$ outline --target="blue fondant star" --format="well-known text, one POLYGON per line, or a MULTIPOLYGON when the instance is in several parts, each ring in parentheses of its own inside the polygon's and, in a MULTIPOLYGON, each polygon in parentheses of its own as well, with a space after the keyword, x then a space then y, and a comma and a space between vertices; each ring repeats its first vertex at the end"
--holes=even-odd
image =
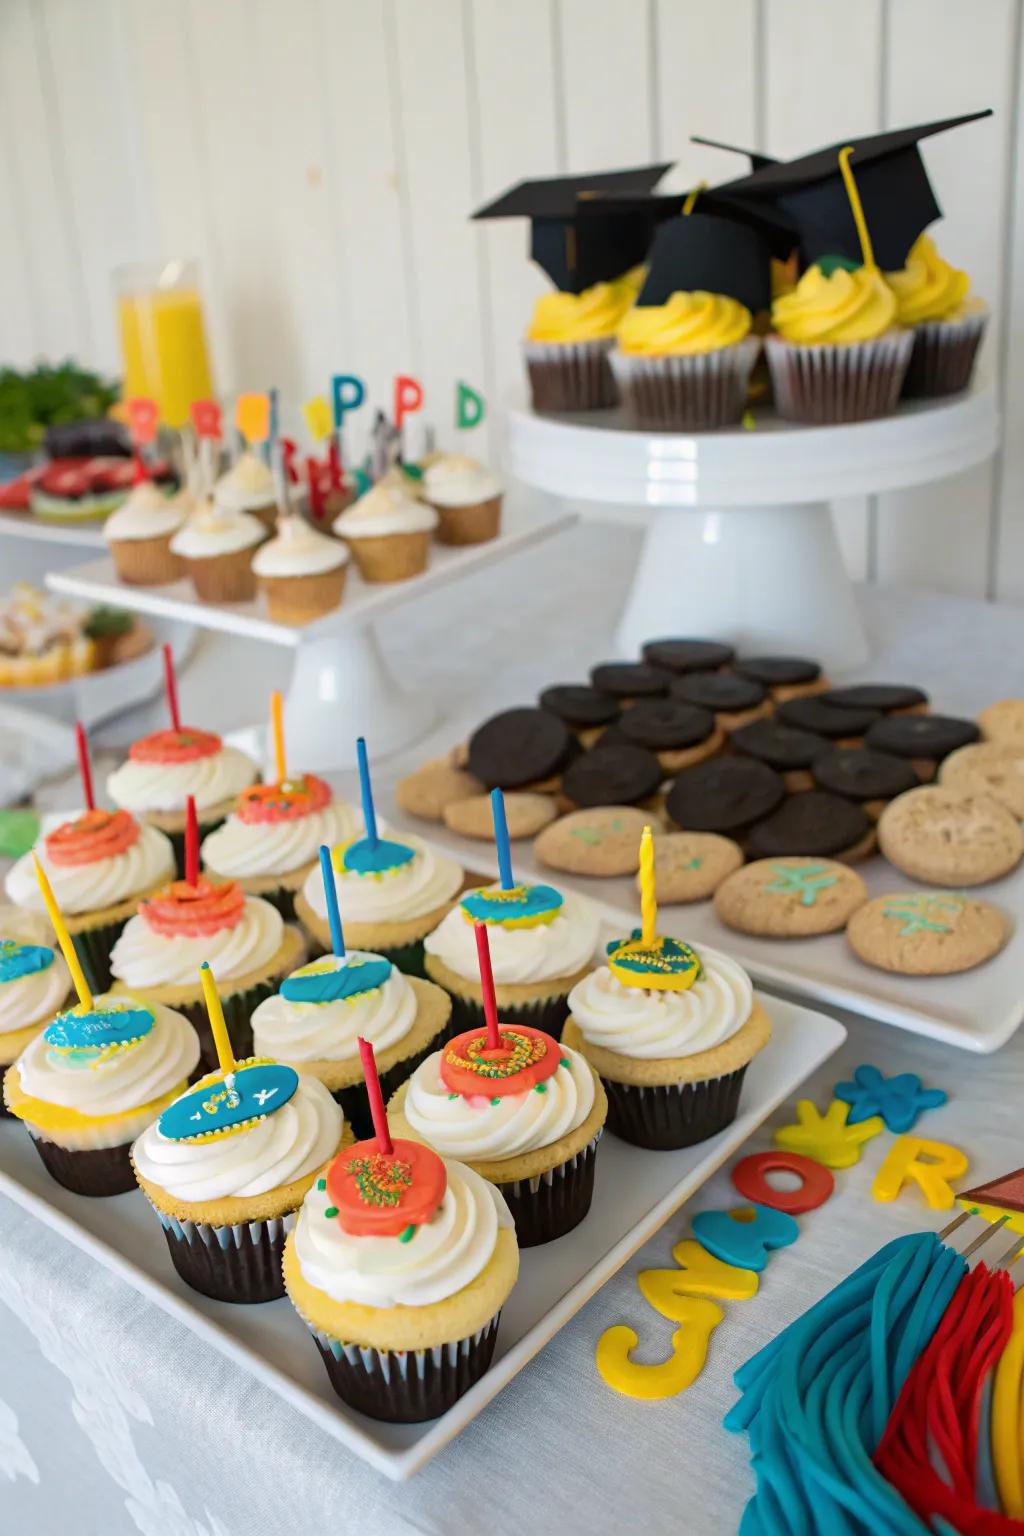
POLYGON ((848 1123, 852 1125, 879 1114, 889 1131, 898 1134, 905 1134, 913 1128, 921 1114, 928 1109, 937 1108, 947 1102, 947 1093, 941 1089, 922 1089, 919 1075, 912 1073, 904 1073, 887 1078, 874 1066, 865 1064, 856 1068, 853 1080, 838 1083, 834 1090, 836 1098, 850 1105, 848 1123))

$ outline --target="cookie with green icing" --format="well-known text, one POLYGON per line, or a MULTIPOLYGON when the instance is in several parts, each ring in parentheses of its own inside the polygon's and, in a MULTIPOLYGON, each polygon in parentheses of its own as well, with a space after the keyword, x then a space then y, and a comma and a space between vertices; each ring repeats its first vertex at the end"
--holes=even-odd
POLYGON ((807 937, 842 930, 856 910, 867 900, 867 888, 859 875, 845 864, 827 858, 783 857, 759 859, 734 872, 718 887, 714 899, 717 918, 736 931, 766 937, 807 937))
POLYGON ((1009 920, 998 906, 961 892, 936 890, 890 893, 867 902, 854 914, 847 928, 847 938, 853 952, 869 966, 899 974, 936 977, 968 970, 986 962, 1001 950, 1009 935, 1009 920))

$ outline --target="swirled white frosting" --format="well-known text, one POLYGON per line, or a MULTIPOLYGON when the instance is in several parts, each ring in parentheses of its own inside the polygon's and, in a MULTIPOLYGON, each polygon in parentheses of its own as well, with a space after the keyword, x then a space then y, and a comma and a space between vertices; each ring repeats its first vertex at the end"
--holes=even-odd
MULTIPOLYGON (((403 1041, 417 1019, 417 996, 406 978, 394 965, 384 985, 349 999, 319 1003, 289 1001, 278 993, 260 1003, 251 1017, 256 1053, 292 1063, 323 1060, 340 1061, 357 1057, 359 1037, 368 1040, 379 1052, 403 1041)), ((352 961, 380 959, 368 952, 349 950, 346 961, 327 956, 326 963, 339 970, 352 961)))
POLYGON ((151 1124, 133 1146, 132 1155, 138 1174, 178 1199, 193 1202, 234 1197, 254 1197, 307 1176, 327 1162, 336 1151, 344 1129, 344 1116, 329 1092, 317 1079, 300 1074, 298 1087, 290 1100, 276 1111, 235 1134, 197 1142, 171 1140, 160 1133, 158 1120, 151 1124))
MULTIPOLYGON (((23 1050, 17 1064, 23 1091, 32 1097, 94 1117, 127 1113, 169 1093, 188 1078, 200 1060, 199 1040, 194 1028, 182 1014, 161 1005, 146 1004, 155 1017, 152 1030, 131 1048, 116 1051, 96 1065, 70 1064, 68 1059, 50 1048, 41 1033, 23 1050)), ((98 1008, 122 1008, 139 1006, 134 1000, 106 994, 93 1000, 98 1008)))
MULTIPOLYGON (((155 828, 142 825, 138 839, 125 850, 110 857, 75 865, 60 865, 52 862, 42 838, 34 850, 48 877, 58 904, 65 915, 72 916, 120 904, 173 878, 175 864, 172 844, 167 836, 155 828)), ((6 892, 15 904, 33 911, 45 912, 45 904, 36 879, 33 857, 30 852, 17 861, 6 877, 6 892)))
MULTIPOLYGON (((460 888, 463 876, 460 867, 453 861, 432 851, 419 838, 402 833, 401 842, 415 851, 415 858, 381 876, 335 870, 335 883, 343 922, 372 924, 411 921, 448 902, 460 888)), ((317 867, 311 871, 303 887, 303 895, 317 916, 326 921, 326 905, 320 871, 317 867)))
POLYGON ((129 758, 107 778, 107 793, 117 806, 135 813, 185 811, 187 796, 193 795, 197 812, 235 798, 240 791, 257 779, 258 771, 255 763, 237 748, 223 745, 217 753, 180 763, 140 762, 129 758))
POLYGON ((499 1229, 513 1227, 512 1217, 500 1191, 459 1162, 446 1161, 447 1187, 440 1206, 430 1221, 418 1227, 413 1240, 404 1243, 396 1236, 353 1236, 344 1231, 336 1218, 324 1215, 330 1204, 330 1195, 313 1187, 306 1196, 294 1230, 295 1257, 304 1280, 339 1303, 352 1302, 378 1308, 430 1305, 459 1293, 485 1269, 495 1251, 499 1229))
POLYGON ((0 1037, 47 1021, 56 1013, 67 996, 71 985, 67 967, 59 951, 49 924, 42 916, 15 906, 1 905, 0 910, 0 939, 12 940, 20 944, 45 946, 53 951, 53 961, 45 968, 0 984, 0 1037))
POLYGON ((246 450, 239 457, 235 463, 214 485, 213 499, 216 506, 230 512, 247 512, 254 508, 262 508, 276 503, 276 488, 273 474, 268 465, 256 453, 246 450))
POLYGON ((168 498, 152 481, 145 481, 135 486, 125 502, 106 521, 103 528, 104 536, 108 542, 141 540, 160 537, 172 532, 181 526, 185 519, 186 512, 177 496, 168 498))
POLYGON ((267 967, 284 941, 284 921, 276 908, 259 898, 246 897, 242 919, 233 926, 208 935, 167 937, 153 930, 140 913, 128 921, 111 953, 111 973, 128 988, 144 990, 163 986, 199 986, 199 970, 205 960, 217 981, 227 981, 267 967))
MULTIPOLYGON (((511 927, 496 923, 487 924, 493 975, 497 984, 531 983, 575 975, 593 960, 599 937, 600 917, 596 906, 584 896, 567 893, 553 922, 529 927, 511 927)), ((477 981, 479 970, 474 926, 459 905, 453 909, 424 941, 424 949, 461 977, 477 981)))
POLYGON ((335 569, 348 563, 350 556, 344 544, 319 532, 297 515, 278 519, 276 534, 258 549, 253 560, 253 569, 259 577, 286 577, 316 574, 335 569))
POLYGON ((335 800, 322 809, 300 818, 273 823, 246 823, 233 813, 222 825, 206 837, 201 846, 202 861, 206 869, 223 878, 283 875, 317 859, 320 844, 330 845, 362 835, 363 828, 361 812, 343 800, 335 800))
POLYGON ((580 1054, 562 1045, 560 1058, 567 1063, 543 1082, 543 1093, 532 1088, 525 1092, 493 1098, 485 1094, 452 1096, 440 1073, 442 1052, 435 1052, 416 1069, 407 1086, 403 1112, 410 1126, 439 1153, 476 1163, 510 1158, 548 1146, 581 1126, 594 1106, 594 1081, 590 1067, 580 1054))
POLYGON ((173 537, 171 547, 173 552, 186 559, 204 559, 235 552, 259 544, 266 536, 266 529, 259 519, 244 511, 231 511, 207 501, 199 506, 173 537))
POLYGON ((350 507, 338 515, 332 526, 335 533, 344 538, 370 537, 412 532, 433 530, 438 524, 437 512, 424 501, 417 499, 399 486, 382 481, 369 490, 350 507))
POLYGON ((621 985, 605 966, 596 970, 575 986, 569 995, 569 1008, 587 1043, 631 1058, 668 1058, 685 1057, 714 1048, 730 1038, 747 1022, 753 1003, 752 981, 737 963, 720 952, 701 946, 697 951, 703 969, 700 978, 688 991, 649 990, 621 985))
POLYGON ((423 480, 423 492, 425 499, 438 507, 462 507, 490 500, 502 493, 502 484, 491 471, 469 456, 456 454, 446 454, 426 468, 423 480))

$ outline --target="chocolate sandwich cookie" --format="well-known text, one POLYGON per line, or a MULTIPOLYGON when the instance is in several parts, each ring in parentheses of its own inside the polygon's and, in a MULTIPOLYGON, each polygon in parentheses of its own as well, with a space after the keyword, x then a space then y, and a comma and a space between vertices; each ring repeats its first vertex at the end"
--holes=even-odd
POLYGON ((876 683, 865 683, 830 689, 820 695, 822 701, 840 708, 868 709, 887 714, 922 710, 928 706, 928 696, 923 690, 911 685, 896 685, 876 683))
POLYGON ((738 658, 733 663, 733 670, 742 676, 761 682, 769 689, 776 701, 821 691, 829 686, 822 676, 820 665, 811 659, 791 656, 756 656, 738 658))
POLYGON ((674 773, 710 757, 724 744, 724 734, 716 728, 714 716, 710 711, 672 699, 641 700, 624 712, 617 724, 609 731, 614 739, 643 747, 655 753, 666 773, 674 773))
POLYGON ((846 862, 853 862, 871 852, 876 840, 873 825, 861 807, 850 801, 821 790, 811 790, 789 798, 772 814, 752 828, 747 837, 747 854, 757 858, 770 858, 778 856, 833 857, 846 862))
POLYGON ((538 702, 541 708, 555 715, 574 731, 585 731, 611 724, 621 714, 620 706, 611 695, 586 684, 563 684, 549 686, 540 694, 538 702))
POLYGON ((665 775, 657 756, 645 749, 628 743, 605 745, 601 744, 578 758, 564 773, 562 783, 562 796, 572 806, 580 808, 632 805, 648 800, 657 792, 665 775))
POLYGON ((671 697, 687 703, 712 710, 715 714, 717 725, 728 733, 770 712, 771 704, 764 684, 727 670, 690 673, 673 679, 669 691, 671 697))
POLYGON ((917 785, 917 775, 910 761, 864 747, 835 747, 824 752, 812 762, 811 773, 815 784, 822 789, 859 803, 871 819, 875 821, 888 800, 917 785))
POLYGON ((864 732, 881 717, 878 711, 866 708, 840 708, 823 701, 822 696, 809 696, 789 699, 778 703, 776 711, 779 719, 792 726, 807 731, 812 731, 829 740, 853 744, 863 737, 864 732))
POLYGON ((590 679, 595 689, 623 702, 644 698, 658 697, 668 693, 670 680, 668 675, 652 666, 639 662, 607 662, 596 666, 591 670, 590 679))
POLYGON ((734 656, 734 648, 721 642, 690 638, 665 638, 648 641, 641 649, 645 661, 656 667, 680 674, 713 669, 727 665, 734 656))
POLYGON ((785 798, 785 785, 782 776, 763 763, 748 759, 727 757, 706 762, 682 772, 671 787, 666 800, 666 810, 673 823, 683 830, 716 832, 728 835, 740 833, 775 810, 785 798))
POLYGON ((763 719, 745 725, 732 733, 731 740, 735 748, 742 753, 764 763, 784 775, 787 790, 792 793, 813 788, 809 768, 813 761, 827 749, 827 742, 821 737, 808 730, 798 729, 774 719, 763 719))
POLYGON ((579 752, 579 743, 563 722, 546 710, 523 707, 501 712, 483 723, 474 733, 469 742, 467 760, 468 771, 487 788, 518 788, 546 784, 558 775, 568 762, 579 752))
POLYGON ((979 739, 979 727, 971 720, 932 714, 910 714, 884 717, 871 725, 865 735, 865 743, 868 747, 912 761, 920 780, 925 783, 934 777, 937 764, 955 750, 979 739))

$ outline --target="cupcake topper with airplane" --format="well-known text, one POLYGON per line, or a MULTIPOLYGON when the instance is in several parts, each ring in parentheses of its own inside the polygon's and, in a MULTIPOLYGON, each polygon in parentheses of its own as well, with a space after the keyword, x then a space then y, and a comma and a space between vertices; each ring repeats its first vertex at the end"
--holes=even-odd
POLYGON ((650 826, 646 826, 642 834, 640 848, 641 928, 634 931, 629 939, 611 942, 607 948, 607 964, 614 978, 623 986, 653 990, 681 991, 690 989, 701 976, 699 957, 691 947, 673 938, 658 935, 653 839, 650 826))
POLYGON ((554 921, 563 905, 563 896, 554 888, 545 884, 530 885, 516 882, 513 872, 503 793, 498 787, 490 793, 496 850, 499 867, 499 884, 467 893, 461 900, 460 907, 467 920, 474 923, 495 924, 508 928, 524 928, 545 925, 554 921))

